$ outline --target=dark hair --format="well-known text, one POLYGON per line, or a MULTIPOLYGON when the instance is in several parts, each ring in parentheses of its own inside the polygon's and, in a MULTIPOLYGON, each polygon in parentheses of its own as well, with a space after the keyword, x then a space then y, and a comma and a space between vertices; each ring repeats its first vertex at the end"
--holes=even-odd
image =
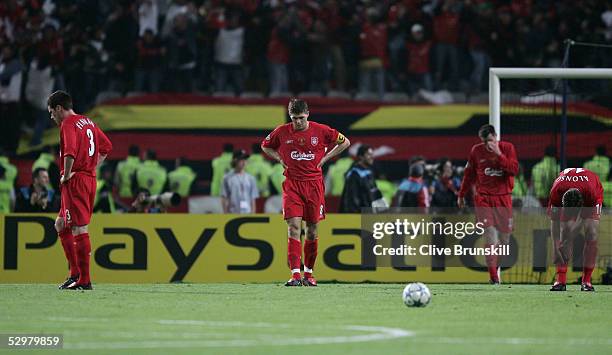
POLYGON ((422 164, 412 164, 409 169, 409 176, 412 177, 422 177, 424 173, 424 168, 422 164))
POLYGON ((146 159, 149 160, 156 160, 157 158, 156 152, 154 150, 150 149, 149 148, 146 152, 146 159))
POLYGON ((410 158, 409 163, 411 165, 416 164, 414 163, 421 160, 425 161, 426 160, 424 156, 420 155, 415 155, 410 158))
POLYGON ((262 152, 261 146, 260 143, 254 143, 252 146, 252 154, 261 154, 262 152))
POLYGON ((556 157, 557 151, 555 146, 554 145, 550 145, 545 148, 545 156, 554 157, 556 157))
POLYGON ((563 194, 562 199, 562 206, 571 208, 582 207, 583 203, 583 200, 582 195, 579 189, 573 188, 568 190, 563 194))
POLYGON ((226 152, 233 153, 234 151, 234 147, 232 143, 225 143, 223 146, 223 151, 226 152))
POLYGON ((32 173, 32 179, 37 179, 42 171, 47 171, 47 169, 42 167, 37 167, 39 168, 34 169, 32 173))
POLYGON ((596 154, 600 156, 606 156, 607 154, 607 150, 605 145, 598 145, 596 148, 596 154))
POLYGON ((480 138, 485 139, 491 134, 496 135, 496 132, 494 126, 490 124, 485 124, 479 128, 478 135, 480 138))
POLYGON ((363 145, 360 145, 357 151, 356 157, 362 157, 366 154, 369 149, 372 147, 366 144, 361 144, 363 145))
POLYGON ((140 150, 139 146, 135 145, 130 145, 128 149, 128 155, 131 156, 139 156, 140 154, 140 150))
POLYGON ((444 165, 447 164, 445 163, 450 161, 452 166, 452 162, 450 159, 446 157, 443 157, 438 160, 437 169, 437 171, 441 174, 443 173, 444 165))
POLYGON ((59 90, 60 91, 56 91, 50 95, 47 101, 47 105, 52 108, 54 108, 58 105, 62 107, 66 110, 69 110, 73 108, 72 98, 67 92, 59 90))
POLYGON ((290 115, 302 114, 310 112, 309 111, 308 106, 306 102, 300 99, 294 98, 292 98, 289 103, 288 106, 288 111, 290 115))

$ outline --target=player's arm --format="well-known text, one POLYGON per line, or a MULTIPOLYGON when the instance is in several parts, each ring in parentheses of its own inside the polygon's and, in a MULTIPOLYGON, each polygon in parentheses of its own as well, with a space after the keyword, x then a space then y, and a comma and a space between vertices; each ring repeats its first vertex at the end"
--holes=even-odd
POLYGON ((506 145, 509 149, 505 152, 499 151, 498 157, 501 168, 510 175, 513 176, 517 175, 519 167, 514 145, 509 143, 506 145))
POLYGON ((65 156, 64 161, 64 174, 61 178, 60 181, 61 184, 65 183, 75 174, 72 172, 72 168, 75 160, 73 156, 65 156))
POLYGON ((459 208, 463 208, 465 205, 465 197, 466 193, 470 190, 476 178, 476 160, 475 156, 474 149, 472 149, 467 163, 464 171, 464 175, 461 184, 458 194, 457 204, 459 208))
POLYGON ((261 144, 262 151, 270 157, 281 164, 287 170, 287 165, 283 161, 280 155, 277 150, 280 146, 280 139, 279 135, 280 135, 281 126, 279 126, 264 139, 261 144))
POLYGON ((62 135, 63 139, 62 138, 63 144, 62 151, 64 155, 63 167, 64 175, 60 179, 60 184, 66 183, 74 174, 72 171, 72 169, 78 149, 76 132, 74 128, 69 126, 64 125, 61 129, 60 134, 62 135))
POLYGON ((282 161, 282 159, 279 154, 275 149, 269 148, 262 145, 261 147, 263 152, 269 156, 273 159, 279 162, 285 169, 287 168, 286 164, 282 161))
POLYGON ((107 155, 98 154, 98 159, 97 168, 99 168, 103 163, 107 157, 107 155))
POLYGON ((340 133, 338 133, 335 143, 337 144, 321 159, 317 167, 322 167, 325 163, 334 157, 340 154, 350 146, 350 140, 340 133))

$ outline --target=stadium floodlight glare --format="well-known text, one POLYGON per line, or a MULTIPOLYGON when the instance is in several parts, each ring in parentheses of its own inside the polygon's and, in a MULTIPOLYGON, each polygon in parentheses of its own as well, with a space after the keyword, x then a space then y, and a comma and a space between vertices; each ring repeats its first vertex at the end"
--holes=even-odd
POLYGON ((489 123, 494 126, 499 137, 501 137, 500 115, 501 111, 501 90, 500 79, 612 79, 612 68, 489 68, 489 123))

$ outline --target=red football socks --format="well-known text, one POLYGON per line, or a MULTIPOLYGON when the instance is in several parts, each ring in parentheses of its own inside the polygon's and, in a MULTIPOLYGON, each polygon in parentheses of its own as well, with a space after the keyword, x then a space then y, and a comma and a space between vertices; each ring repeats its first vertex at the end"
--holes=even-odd
POLYGON ((65 229, 58 233, 66 258, 69 264, 70 272, 70 276, 74 278, 79 275, 79 270, 77 262, 76 250, 74 237, 69 229, 65 229))
POLYGON ((80 276, 79 277, 78 284, 84 285, 90 283, 90 276, 89 272, 91 247, 90 241, 88 233, 83 233, 75 237, 77 259, 80 276))
MULTIPOLYGON (((487 255, 489 256, 485 256, 485 259, 490 277, 490 279, 494 281, 499 282, 499 277, 497 271, 498 264, 497 261, 497 256, 495 255, 487 255)), ((490 248, 496 246, 493 244, 485 244, 485 248, 490 248)))
POLYGON ((556 267, 557 279, 557 283, 564 284, 566 284, 567 280, 567 274, 566 276, 567 270, 567 265, 557 265, 556 267))
POLYGON ((593 272, 595 266, 598 249, 597 240, 589 240, 585 242, 583 253, 583 262, 584 262, 583 266, 582 283, 591 284, 591 276, 593 272))
POLYGON ((292 238, 288 238, 288 263, 292 273, 294 279, 300 279, 301 258, 302 250, 300 241, 292 238))
POLYGON ((318 238, 312 240, 306 239, 304 245, 304 259, 305 257, 304 264, 304 277, 309 278, 307 277, 312 277, 312 270, 314 266, 316 260, 318 247, 318 238))

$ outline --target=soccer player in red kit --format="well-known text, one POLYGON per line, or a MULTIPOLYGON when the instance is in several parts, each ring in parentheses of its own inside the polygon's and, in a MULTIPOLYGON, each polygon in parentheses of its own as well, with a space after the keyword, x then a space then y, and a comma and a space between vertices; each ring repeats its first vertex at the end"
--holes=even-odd
POLYGON ((284 174, 286 178, 282 186, 283 214, 288 226, 288 263, 292 273, 292 278, 284 285, 289 286, 316 286, 317 282, 312 275, 318 249, 317 228, 319 221, 324 219, 325 215, 324 185, 321 167, 330 159, 348 148, 351 143, 342 134, 326 125, 308 121, 309 113, 307 102, 297 99, 293 99, 289 102, 288 109, 291 122, 278 127, 264 139, 261 145, 263 151, 271 157, 280 162, 285 167, 284 174), (302 220, 306 222, 307 228, 306 239, 304 243, 304 278, 300 274, 302 249, 300 240, 302 220))
POLYGON ((554 245, 554 260, 556 267, 556 281, 550 289, 552 291, 566 291, 566 276, 569 260, 572 254, 573 239, 584 227, 585 239, 583 250, 583 267, 581 291, 594 291, 591 281, 591 276, 594 269, 598 250, 597 243, 600 216, 603 199, 603 187, 597 175, 589 170, 581 168, 567 168, 559 175, 551 187, 548 209, 548 213, 551 218, 551 233, 554 245))
POLYGON ((112 148, 111 142, 92 120, 73 111, 72 99, 68 93, 61 91, 56 91, 50 95, 47 102, 48 110, 52 119, 60 128, 60 163, 61 177, 60 181, 61 203, 61 208, 55 223, 55 227, 60 239, 70 267, 70 275, 59 289, 92 290, 89 269, 91 246, 88 233, 88 228, 93 210, 93 206, 96 190, 96 169, 104 160, 112 148))
MULTIPOLYGON (((466 167, 458 196, 458 206, 462 209, 465 205, 465 195, 475 184, 476 192, 474 203, 478 222, 482 223, 485 229, 486 247, 493 247, 501 243, 508 244, 510 235, 512 231, 512 202, 511 195, 514 184, 514 177, 518 172, 518 163, 514 145, 508 142, 498 141, 494 126, 487 124, 480 128, 478 134, 482 142, 472 147, 466 167)), ((500 270, 498 263, 497 256, 492 255, 485 258, 490 277, 490 284, 500 284, 500 270)))

